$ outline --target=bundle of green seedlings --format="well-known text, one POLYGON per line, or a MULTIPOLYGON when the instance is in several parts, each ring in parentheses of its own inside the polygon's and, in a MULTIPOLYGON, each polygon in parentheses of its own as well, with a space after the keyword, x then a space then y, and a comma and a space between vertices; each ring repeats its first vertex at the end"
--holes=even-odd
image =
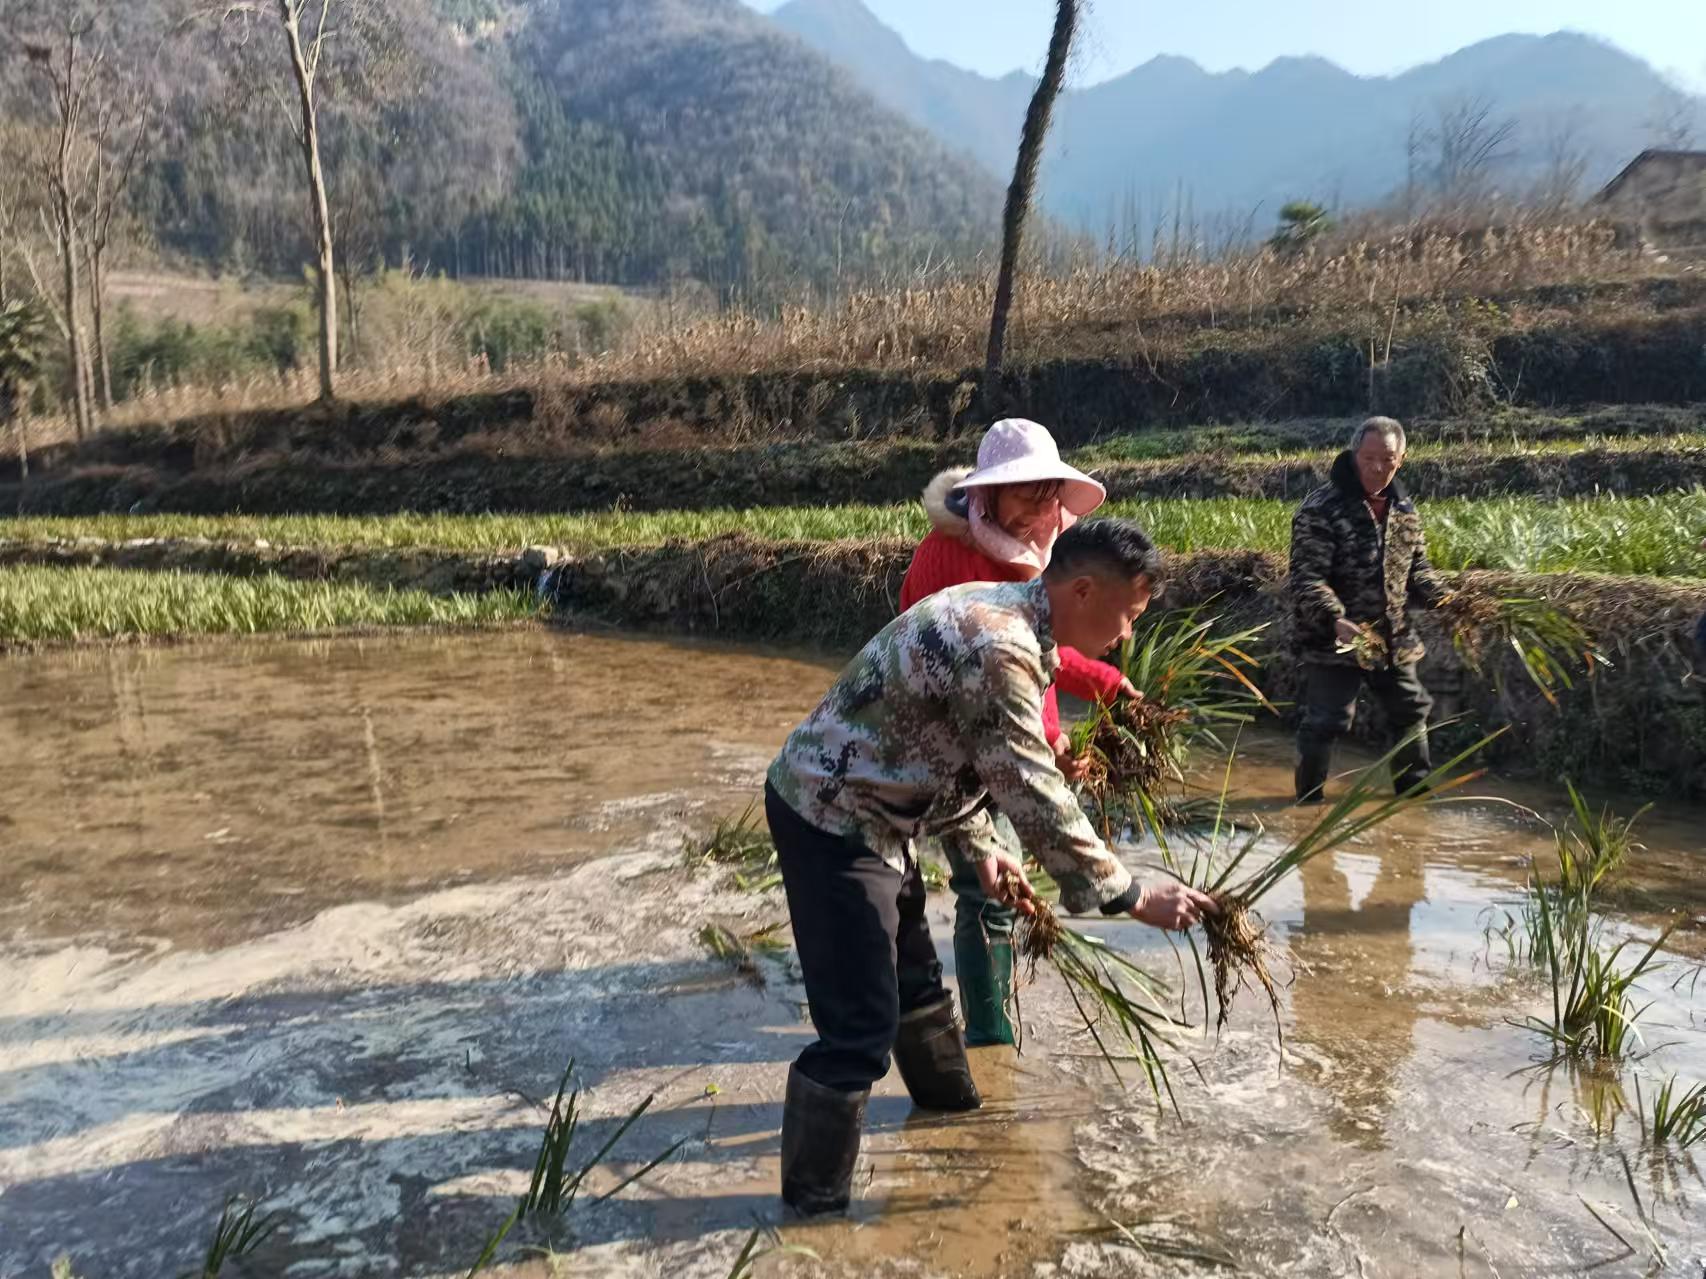
MULTIPOLYGON (((1450 594, 1437 610, 1452 639, 1454 649, 1465 668, 1478 675, 1485 673, 1491 650, 1510 648, 1528 678, 1550 705, 1557 706, 1559 688, 1573 689, 1571 667, 1579 665, 1590 677, 1597 667, 1610 665, 1583 626, 1551 601, 1537 597, 1502 597, 1467 587, 1450 594)), ((1493 672, 1494 684, 1502 691, 1502 676, 1496 667, 1493 672)))
POLYGON ((1225 752, 1220 731, 1252 722, 1258 711, 1275 709, 1251 678, 1260 666, 1249 650, 1266 626, 1217 634, 1220 617, 1201 617, 1201 606, 1166 615, 1124 642, 1116 665, 1142 696, 1138 699, 1123 698, 1110 705, 1099 704, 1069 732, 1072 753, 1088 761, 1089 773, 1079 785, 1101 820, 1104 839, 1112 840, 1115 821, 1153 827, 1188 823, 1196 814, 1180 798, 1186 766, 1194 749, 1202 744, 1225 752))
MULTIPOLYGON (((570 1059, 552 1104, 527 1191, 519 1197, 514 1210, 485 1245, 466 1278, 471 1279, 489 1265, 514 1227, 523 1220, 536 1220, 548 1226, 571 1208, 589 1176, 656 1099, 653 1093, 636 1105, 592 1156, 576 1167, 570 1166, 569 1157, 580 1120, 581 1089, 568 1090, 576 1062, 570 1059)), ((645 1176, 682 1147, 680 1139, 593 1201, 602 1203, 645 1176)))
MULTIPOLYGON (((1457 770, 1499 734, 1495 733, 1471 745, 1401 794, 1391 792, 1389 766, 1408 743, 1408 738, 1359 774, 1308 830, 1277 853, 1262 856, 1269 842, 1260 823, 1244 834, 1224 817, 1233 761, 1229 755, 1219 814, 1210 833, 1192 841, 1189 861, 1179 856, 1163 835, 1157 837, 1165 867, 1183 882, 1213 898, 1219 911, 1203 915, 1202 925, 1207 944, 1207 966, 1213 969, 1218 1028, 1225 1028, 1237 993, 1256 987, 1267 996, 1279 1027, 1279 990, 1268 961, 1272 953, 1265 924, 1257 910, 1258 903, 1283 880, 1311 860, 1347 844, 1418 803, 1443 796, 1478 779, 1480 771, 1461 773, 1457 770)), ((1192 935, 1189 939, 1206 1009, 1207 983, 1203 958, 1192 935)))
MULTIPOLYGON (((1034 982, 1039 964, 1050 964, 1058 973, 1099 1054, 1123 1085, 1119 1061, 1136 1062, 1160 1107, 1164 1096, 1177 1109, 1162 1048, 1174 1047, 1173 1031, 1189 1028, 1188 1023, 1166 1011, 1167 984, 1098 938, 1065 926, 1049 900, 1038 896, 1031 898, 1034 914, 1020 914, 1012 938, 1014 953, 1024 964, 1024 982, 1034 982), (1104 1032, 1117 1035, 1124 1052, 1112 1052, 1104 1032)), ((1010 987, 1010 1016, 1017 1033, 1022 1036, 1022 1018, 1019 1000, 1020 981, 1010 987)), ((1008 896, 1017 896, 1017 886, 1010 874, 1004 882, 1008 896)))

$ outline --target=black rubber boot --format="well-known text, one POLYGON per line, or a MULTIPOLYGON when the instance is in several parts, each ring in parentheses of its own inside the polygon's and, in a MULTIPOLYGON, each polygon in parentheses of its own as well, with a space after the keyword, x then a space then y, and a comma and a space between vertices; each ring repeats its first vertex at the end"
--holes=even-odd
POLYGON ((848 1207, 869 1091, 845 1092, 823 1086, 808 1078, 795 1065, 790 1068, 783 1118, 781 1148, 781 1192, 784 1202, 802 1215, 842 1212, 848 1207))
POLYGON ((1325 749, 1312 745, 1307 747, 1300 747, 1294 777, 1296 799, 1299 805, 1318 804, 1324 801, 1324 789, 1330 769, 1330 747, 1325 749))
POLYGON ((901 1016, 893 1052, 895 1063, 914 1103, 921 1108, 946 1111, 965 1111, 981 1107, 981 1099, 971 1074, 961 1028, 955 1016, 952 995, 944 993, 938 1000, 901 1016))

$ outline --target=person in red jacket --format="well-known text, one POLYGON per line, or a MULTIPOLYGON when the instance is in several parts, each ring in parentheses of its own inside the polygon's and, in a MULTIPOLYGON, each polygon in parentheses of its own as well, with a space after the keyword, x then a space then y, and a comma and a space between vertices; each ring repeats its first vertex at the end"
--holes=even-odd
MULTIPOLYGON (((1022 419, 1005 419, 990 426, 979 447, 977 468, 950 469, 937 475, 925 489, 922 502, 933 527, 917 548, 901 587, 901 611, 940 590, 969 583, 1033 580, 1047 567, 1056 537, 1105 500, 1104 486, 1062 461, 1054 440, 1044 426, 1022 419)), ((956 894, 955 963, 968 1045, 1015 1042, 1006 1009, 1012 978, 1011 934, 1016 912, 984 895, 973 867, 952 865, 950 884, 956 894)), ((1073 758, 1060 722, 1057 687, 1083 700, 1108 702, 1138 693, 1117 669, 1062 645, 1056 684, 1047 690, 1043 707, 1043 729, 1068 780, 1082 777, 1083 764, 1073 758)), ((1017 835, 998 815, 997 826, 1018 855, 1017 835)))

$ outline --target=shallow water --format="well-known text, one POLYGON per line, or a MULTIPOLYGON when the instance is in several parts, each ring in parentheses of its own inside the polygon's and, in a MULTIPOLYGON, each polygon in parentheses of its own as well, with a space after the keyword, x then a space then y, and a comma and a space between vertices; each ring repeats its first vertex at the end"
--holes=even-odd
MULTIPOLYGON (((789 957, 762 961, 762 985, 707 957, 694 934, 710 918, 744 931, 779 919, 782 905, 679 869, 680 837, 747 803, 775 743, 829 682, 833 661, 656 640, 529 631, 500 635, 94 651, 0 660, 0 971, 0 1279, 39 1274, 63 1250, 86 1276, 158 1276, 190 1265, 230 1192, 265 1194, 286 1225, 254 1274, 463 1274, 525 1180, 548 1095, 570 1054, 586 1092, 589 1151, 647 1093, 658 1095, 600 1187, 678 1139, 682 1150, 644 1181, 603 1205, 578 1205, 555 1247, 588 1275, 726 1275, 754 1220, 776 1221, 776 1135, 786 1063, 810 1035, 789 957)), ((893 1078, 877 1090, 852 1220, 784 1227, 824 1260, 769 1258, 759 1273, 1031 1275, 1212 1273, 1200 1256, 1229 1254, 1255 1275, 1570 1274, 1624 1251, 1583 1200, 1637 1247, 1595 1273, 1701 1275, 1706 1249, 1706 1188, 1693 1165, 1643 1153, 1633 1100, 1671 1072, 1706 1080, 1706 981, 1691 987, 1689 961, 1706 953, 1706 893, 1699 810, 1662 808, 1641 823, 1647 848, 1610 896, 1613 927, 1644 937, 1673 919, 1672 965, 1647 984, 1646 1057, 1605 1077, 1536 1068, 1544 1045, 1514 1021, 1543 1010, 1545 993, 1486 940, 1489 914, 1516 897, 1546 828, 1508 803, 1433 805, 1306 869, 1267 904, 1292 979, 1282 992, 1283 1061, 1265 999, 1244 994, 1225 1033, 1183 1039, 1173 1072, 1179 1118, 1113 1086, 1051 978, 1026 991, 1027 1047, 974 1054, 987 1108, 953 1120, 911 1113, 893 1078), (1665 1259, 1645 1243, 1630 1177, 1665 1259), (1148 1253, 1110 1234, 1110 1220, 1132 1229, 1148 1253)), ((1258 738, 1234 771, 1236 805, 1281 838, 1305 819, 1286 805, 1285 743, 1258 738)), ((1085 925, 1178 977, 1173 954, 1152 930, 1097 921, 1085 925)), ((1499 796, 1557 816, 1557 794, 1501 783, 1499 796)), ((933 922, 945 948, 951 901, 938 897, 933 922)))

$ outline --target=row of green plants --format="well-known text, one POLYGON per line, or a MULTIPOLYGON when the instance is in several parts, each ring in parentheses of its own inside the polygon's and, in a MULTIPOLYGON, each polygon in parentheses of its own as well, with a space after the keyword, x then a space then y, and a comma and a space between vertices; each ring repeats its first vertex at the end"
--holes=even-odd
POLYGON ((384 589, 360 583, 292 580, 280 577, 243 578, 180 572, 135 572, 102 568, 13 567, 0 568, 0 646, 74 642, 139 636, 246 635, 283 632, 299 633, 373 627, 471 627, 510 624, 538 616, 539 603, 527 592, 503 590, 475 594, 434 595, 424 591, 384 589))
MULTIPOLYGON (((740 531, 765 540, 918 539, 929 529, 922 509, 909 505, 692 510, 643 513, 615 511, 574 515, 212 516, 149 515, 72 518, 21 518, 0 522, 0 538, 36 540, 90 537, 111 541, 147 537, 265 540, 277 545, 349 547, 436 547, 455 550, 493 550, 551 543, 579 550, 705 539, 740 531)), ((1491 569, 1533 573, 1587 571, 1626 576, 1706 577, 1706 553, 1700 542, 1706 523, 1706 491, 1640 497, 1449 499, 1426 504, 1430 556, 1440 569, 1491 569)), ((1104 513, 1136 519, 1164 546, 1181 553, 1206 549, 1248 549, 1285 553, 1296 503, 1275 499, 1151 499, 1109 503, 1104 513)))

